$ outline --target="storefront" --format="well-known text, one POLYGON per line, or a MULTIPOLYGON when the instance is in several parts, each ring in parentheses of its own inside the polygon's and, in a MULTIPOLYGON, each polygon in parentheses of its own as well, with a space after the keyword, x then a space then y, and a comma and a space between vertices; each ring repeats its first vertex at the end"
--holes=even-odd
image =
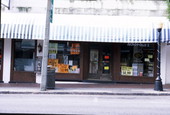
POLYGON ((106 43, 98 43, 70 42, 50 42, 49 51, 49 55, 48 64, 51 68, 55 68, 56 76, 56 80, 78 80, 85 81, 83 80, 95 81, 99 81, 124 82, 128 82, 149 83, 153 83, 156 77, 156 44, 148 43, 139 44, 127 43, 122 44, 106 43))
POLYGON ((95 44, 91 43, 88 47, 89 48, 88 53, 89 54, 87 63, 89 64, 89 68, 87 73, 90 73, 87 75, 87 79, 91 80, 95 80, 95 79, 103 81, 124 82, 129 82, 148 83, 152 83, 154 80, 156 76, 156 49, 156 44, 144 44, 146 43, 140 44, 134 44, 130 43, 116 44, 105 43, 105 44, 102 43, 98 44, 100 43, 95 44))
MULTIPOLYGON (((157 55, 157 46, 156 42, 158 37, 156 27, 154 24, 158 19, 152 18, 121 17, 101 16, 56 15, 53 17, 58 21, 54 21, 50 28, 50 37, 48 61, 48 66, 55 69, 55 76, 56 80, 93 81, 125 82, 142 83, 153 83, 156 77, 157 65, 156 57, 157 55), (123 19, 126 18, 126 21, 123 19)), ((7 39, 11 39, 11 49, 10 78, 10 82, 28 82, 39 83, 41 78, 42 49, 45 30, 45 15, 32 16, 17 14, 16 21, 14 22, 10 19, 2 25, 1 38, 7 39), (20 20, 22 20, 22 24, 20 24, 20 20)), ((165 25, 162 32, 161 41, 165 43, 169 41, 170 31, 170 26, 167 20, 163 18, 162 20, 165 25)))

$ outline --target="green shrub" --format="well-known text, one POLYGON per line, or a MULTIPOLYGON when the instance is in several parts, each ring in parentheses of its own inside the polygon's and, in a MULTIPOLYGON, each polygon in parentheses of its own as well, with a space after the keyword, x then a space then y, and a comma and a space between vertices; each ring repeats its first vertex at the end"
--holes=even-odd
POLYGON ((168 8, 167 7, 168 18, 170 21, 170 0, 167 0, 167 4, 168 8))

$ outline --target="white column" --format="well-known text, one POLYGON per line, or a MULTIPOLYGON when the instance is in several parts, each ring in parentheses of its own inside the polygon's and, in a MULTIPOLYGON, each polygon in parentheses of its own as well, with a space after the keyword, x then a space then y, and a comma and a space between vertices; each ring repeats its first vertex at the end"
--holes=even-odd
POLYGON ((9 83, 10 79, 11 67, 11 50, 12 40, 10 39, 4 39, 4 50, 3 65, 3 79, 4 83, 9 83))
POLYGON ((165 84, 170 84, 170 45, 166 45, 166 65, 165 70, 166 68, 165 80, 165 84))
POLYGON ((166 54, 167 56, 166 51, 166 44, 165 43, 161 43, 161 69, 160 67, 161 71, 161 74, 162 84, 165 84, 166 72, 166 62, 167 64, 166 60, 166 56, 167 58, 166 54))

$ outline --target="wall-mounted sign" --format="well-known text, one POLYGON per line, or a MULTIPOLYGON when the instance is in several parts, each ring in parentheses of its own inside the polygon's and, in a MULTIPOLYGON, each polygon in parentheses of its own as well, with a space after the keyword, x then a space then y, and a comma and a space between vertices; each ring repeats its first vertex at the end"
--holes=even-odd
POLYGON ((144 43, 146 44, 142 43, 128 43, 127 46, 134 46, 145 47, 149 47, 149 44, 144 43))

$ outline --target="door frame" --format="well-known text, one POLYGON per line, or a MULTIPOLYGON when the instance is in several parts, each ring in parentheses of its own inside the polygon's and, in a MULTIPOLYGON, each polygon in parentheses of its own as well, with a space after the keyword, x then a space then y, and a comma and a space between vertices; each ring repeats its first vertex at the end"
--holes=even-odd
POLYGON ((85 79, 90 80, 105 81, 112 81, 113 79, 113 73, 112 75, 113 71, 112 73, 113 67, 113 53, 112 48, 113 50, 113 44, 109 43, 89 43, 87 51, 88 55, 88 71, 87 78, 85 79), (89 72, 90 66, 90 50, 92 49, 97 49, 99 53, 97 54, 99 55, 98 58, 98 66, 99 72, 96 74, 91 74, 91 76, 89 72), (103 71, 103 66, 104 68, 103 63, 103 58, 102 60, 103 56, 102 53, 104 48, 107 44, 107 47, 109 44, 110 54, 110 58, 109 63, 110 61, 109 68, 109 74, 104 74, 103 71), (91 46, 98 46, 95 48, 91 48, 91 46), (92 78, 91 80, 90 76, 91 78, 92 76, 98 79, 94 79, 92 78), (104 79, 106 78, 108 77, 108 79, 104 79), (100 77, 95 77, 98 76, 100 77))

